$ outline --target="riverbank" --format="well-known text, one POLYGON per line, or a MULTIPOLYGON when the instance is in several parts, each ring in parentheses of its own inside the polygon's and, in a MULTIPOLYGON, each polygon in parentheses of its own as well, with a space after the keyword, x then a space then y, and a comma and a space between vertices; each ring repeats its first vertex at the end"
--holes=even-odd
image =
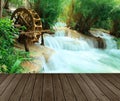
MULTIPOLYGON (((47 47, 43 46, 42 46, 39 44, 31 44, 33 45, 29 45, 30 52, 30 56, 32 59, 32 61, 26 61, 21 64, 21 66, 25 69, 24 73, 39 73, 44 69, 43 64, 43 63, 48 61, 48 60, 51 56, 52 55, 53 55, 55 51, 47 47)), ((16 48, 24 51, 24 45, 17 42, 16 41, 15 46, 16 48)))

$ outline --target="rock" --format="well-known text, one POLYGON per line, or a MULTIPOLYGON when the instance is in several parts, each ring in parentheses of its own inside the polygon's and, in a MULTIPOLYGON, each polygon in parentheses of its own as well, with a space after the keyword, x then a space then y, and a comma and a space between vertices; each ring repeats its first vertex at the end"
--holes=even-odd
POLYGON ((21 65, 25 70, 26 73, 39 73, 42 68, 41 69, 41 65, 36 64, 41 62, 40 61, 36 63, 32 61, 26 61, 21 64, 21 65))
MULTIPOLYGON (((42 66, 43 62, 46 62, 50 59, 49 58, 56 52, 54 50, 44 46, 42 46, 37 43, 38 44, 32 44, 29 46, 30 52, 30 57, 34 58, 33 59, 32 61, 26 61, 21 64, 21 66, 23 66, 26 71, 24 72, 27 73, 40 73, 40 71, 44 68, 42 66), (45 61, 44 60, 45 58, 45 61)), ((15 47, 20 49, 24 51, 24 45, 17 42, 15 43, 15 47)))
POLYGON ((106 45, 103 39, 99 37, 96 38, 98 43, 98 48, 105 49, 106 47, 106 45))

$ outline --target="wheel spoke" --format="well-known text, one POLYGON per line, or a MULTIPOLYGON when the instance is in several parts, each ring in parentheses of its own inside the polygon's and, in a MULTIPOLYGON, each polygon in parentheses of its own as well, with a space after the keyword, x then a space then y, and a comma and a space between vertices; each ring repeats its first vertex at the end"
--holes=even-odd
POLYGON ((30 34, 31 33, 27 33, 28 35, 26 36, 30 36, 33 35, 33 37, 37 34, 39 36, 36 41, 36 39, 35 38, 36 42, 38 39, 39 41, 40 33, 41 35, 42 25, 41 20, 38 14, 33 10, 28 10, 24 8, 19 8, 16 10, 15 11, 12 16, 12 19, 15 25, 18 24, 22 26, 25 25, 27 29, 26 31, 29 32, 33 32, 30 34))

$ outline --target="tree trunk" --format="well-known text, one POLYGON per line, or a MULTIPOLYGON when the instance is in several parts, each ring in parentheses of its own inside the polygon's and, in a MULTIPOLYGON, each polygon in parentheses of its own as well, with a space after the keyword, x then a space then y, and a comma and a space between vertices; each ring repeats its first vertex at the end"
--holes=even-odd
POLYGON ((0 18, 2 18, 2 0, 0 0, 0 18))
POLYGON ((73 18, 74 15, 73 14, 75 7, 74 3, 75 4, 74 2, 76 1, 72 0, 70 6, 69 12, 68 16, 69 16, 67 20, 67 26, 72 27, 74 26, 71 26, 71 25, 73 18))
POLYGON ((112 30, 111 28, 110 34, 116 37, 119 37, 120 39, 120 22, 118 20, 114 20, 113 23, 112 30))
POLYGON ((9 9, 9 0, 5 0, 4 3, 5 3, 3 8, 5 9, 9 9))

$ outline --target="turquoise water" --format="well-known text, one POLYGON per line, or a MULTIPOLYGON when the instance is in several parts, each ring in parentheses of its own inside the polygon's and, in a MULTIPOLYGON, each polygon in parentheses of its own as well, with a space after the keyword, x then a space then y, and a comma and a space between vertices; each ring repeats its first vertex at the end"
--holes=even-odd
POLYGON ((44 38, 45 42, 45 46, 46 46, 55 50, 55 54, 51 56, 51 58, 45 63, 44 68, 44 72, 47 73, 120 73, 120 52, 117 48, 116 43, 113 39, 113 37, 107 34, 102 32, 98 32, 95 36, 98 36, 104 39, 106 44, 107 44, 107 48, 103 50, 101 49, 93 48, 96 46, 96 42, 92 40, 90 40, 83 38, 75 39, 68 37, 65 36, 65 32, 63 31, 58 31, 60 32, 56 32, 55 36, 47 36, 44 38))

